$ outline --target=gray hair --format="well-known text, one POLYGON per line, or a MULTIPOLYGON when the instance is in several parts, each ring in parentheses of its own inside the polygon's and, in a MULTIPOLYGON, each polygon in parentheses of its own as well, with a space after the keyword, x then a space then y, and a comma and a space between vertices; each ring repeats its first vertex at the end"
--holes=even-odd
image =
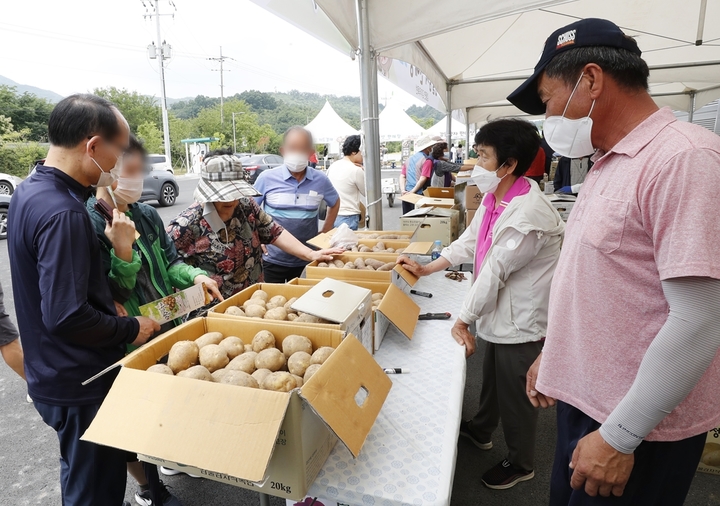
POLYGON ((307 137, 311 145, 314 145, 313 137, 311 132, 302 126, 297 125, 289 127, 284 133, 283 136, 283 144, 285 143, 289 135, 294 132, 300 132, 304 133, 307 137))

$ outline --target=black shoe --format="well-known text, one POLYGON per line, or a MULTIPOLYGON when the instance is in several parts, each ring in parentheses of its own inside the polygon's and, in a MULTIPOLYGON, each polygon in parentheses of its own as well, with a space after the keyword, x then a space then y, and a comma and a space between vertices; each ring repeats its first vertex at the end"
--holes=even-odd
POLYGON ((520 482, 530 480, 534 478, 534 471, 527 471, 515 468, 508 460, 504 460, 485 473, 482 477, 482 481, 484 485, 491 489, 502 490, 511 488, 520 482))
POLYGON ((473 444, 477 447, 482 450, 488 450, 492 449, 493 445, 492 441, 486 442, 482 442, 477 439, 472 432, 470 428, 470 421, 461 421, 460 426, 460 430, 459 434, 464 437, 470 439, 473 444))
MULTIPOLYGON (((183 506, 176 497, 172 495, 162 481, 159 483, 162 506, 183 506)), ((153 506, 153 504, 149 490, 139 490, 135 495, 135 499, 138 505, 143 506, 153 506)))

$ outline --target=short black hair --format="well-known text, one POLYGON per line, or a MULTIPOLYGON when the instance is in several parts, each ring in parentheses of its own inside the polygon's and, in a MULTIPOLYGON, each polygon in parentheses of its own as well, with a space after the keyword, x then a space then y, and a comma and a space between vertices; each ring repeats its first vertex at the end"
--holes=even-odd
POLYGON ((479 146, 491 147, 495 150, 499 166, 511 159, 517 160, 517 165, 512 174, 518 177, 524 175, 530 167, 540 148, 540 139, 536 126, 528 121, 517 119, 498 119, 489 122, 482 126, 475 136, 475 143, 479 146))
POLYGON ((118 135, 121 130, 117 115, 117 108, 109 101, 93 94, 74 94, 60 101, 51 112, 48 123, 48 137, 51 145, 66 148, 74 148, 80 143, 96 135, 100 136, 106 139, 112 139, 118 135))
POLYGON ((562 79, 566 84, 574 86, 578 80, 584 67, 590 63, 596 64, 615 81, 621 86, 631 91, 648 90, 649 69, 646 62, 638 55, 626 49, 606 46, 590 46, 588 47, 581 47, 565 51, 555 56, 545 68, 545 73, 548 77, 562 79))
POLYGON ((135 135, 131 134, 130 135, 129 145, 125 152, 127 154, 137 153, 143 157, 147 156, 147 151, 142 141, 140 141, 135 135))
POLYGON ((431 155, 435 160, 442 158, 444 155, 445 150, 449 148, 447 142, 439 142, 433 146, 431 151, 431 155))
POLYGON ((298 125, 289 127, 284 133, 282 139, 284 144, 285 143, 289 135, 294 132, 302 132, 307 136, 309 141, 311 145, 314 145, 313 137, 311 132, 305 128, 298 125))
POLYGON ((349 135, 343 143, 342 150, 344 156, 348 156, 360 151, 361 143, 361 135, 349 135))

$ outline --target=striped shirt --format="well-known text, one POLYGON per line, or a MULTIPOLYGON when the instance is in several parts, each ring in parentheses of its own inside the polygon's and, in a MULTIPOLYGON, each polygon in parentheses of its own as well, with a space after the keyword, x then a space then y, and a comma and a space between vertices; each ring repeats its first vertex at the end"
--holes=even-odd
MULTIPOLYGON (((264 207, 266 213, 273 217, 274 221, 286 229, 301 242, 305 243, 319 233, 318 218, 320 204, 324 200, 330 208, 339 200, 338 194, 325 174, 310 167, 306 169, 306 175, 299 183, 284 164, 275 168, 263 171, 257 179, 254 185, 261 196, 256 198, 257 203, 264 207)), ((268 245, 268 254, 263 260, 270 263, 290 267, 304 266, 307 262, 285 252, 274 246, 268 245)))

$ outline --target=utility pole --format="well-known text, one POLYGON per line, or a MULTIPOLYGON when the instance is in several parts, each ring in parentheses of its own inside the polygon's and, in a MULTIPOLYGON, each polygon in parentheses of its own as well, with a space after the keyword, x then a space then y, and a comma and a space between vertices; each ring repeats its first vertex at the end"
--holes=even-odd
POLYGON ((232 116, 233 134, 233 139, 234 153, 237 153, 236 134, 236 129, 235 118, 236 114, 238 115, 245 114, 245 112, 232 112, 232 116))
POLYGON ((220 101, 221 107, 220 109, 221 113, 221 124, 224 124, 224 69, 223 64, 226 59, 233 59, 222 54, 222 46, 220 46, 220 56, 217 58, 208 58, 208 60, 215 61, 219 62, 219 69, 213 69, 213 71, 219 71, 220 75, 220 79, 221 103, 220 101))
MULTIPOLYGON (((171 46, 161 39, 160 18, 162 15, 159 9, 159 0, 153 0, 154 13, 147 12, 148 8, 144 1, 140 0, 146 9, 145 19, 155 17, 157 36, 157 44, 154 42, 148 46, 148 53, 149 59, 158 59, 161 88, 161 104, 163 128, 164 147, 165 153, 168 162, 172 167, 171 156, 171 149, 169 131, 169 126, 166 91, 165 80, 165 70, 164 61, 171 58, 171 46)), ((174 14, 163 14, 166 16, 174 16, 174 14)), ((171 0, 170 4, 175 7, 171 0)))

